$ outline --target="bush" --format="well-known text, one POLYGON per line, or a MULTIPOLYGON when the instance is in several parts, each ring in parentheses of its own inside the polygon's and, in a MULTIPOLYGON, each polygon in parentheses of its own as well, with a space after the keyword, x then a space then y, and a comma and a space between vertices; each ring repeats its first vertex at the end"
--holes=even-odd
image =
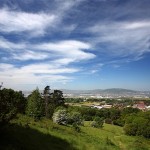
POLYGON ((105 123, 110 124, 112 124, 112 120, 108 118, 106 118, 105 121, 105 123))
POLYGON ((91 126, 97 128, 102 128, 103 127, 104 119, 99 117, 95 117, 94 121, 91 122, 91 126))
POLYGON ((99 128, 102 128, 103 127, 104 119, 99 117, 95 117, 94 121, 96 121, 98 125, 99 128))
POLYGON ((98 123, 96 121, 92 121, 91 123, 91 127, 99 128, 98 127, 98 123))
POLYGON ((82 129, 78 126, 79 125, 74 122, 72 125, 75 131, 80 132, 81 130, 82 129))
POLYGON ((113 124, 116 125, 123 127, 125 123, 125 121, 121 118, 118 119, 113 121, 113 124))
POLYGON ((67 112, 65 109, 60 110, 60 109, 54 113, 52 118, 54 123, 56 123, 62 125, 67 125, 68 121, 68 117, 67 112))
POLYGON ((68 114, 69 118, 68 119, 68 123, 71 124, 76 123, 78 125, 82 125, 83 124, 83 120, 79 112, 73 112, 70 114, 68 114))

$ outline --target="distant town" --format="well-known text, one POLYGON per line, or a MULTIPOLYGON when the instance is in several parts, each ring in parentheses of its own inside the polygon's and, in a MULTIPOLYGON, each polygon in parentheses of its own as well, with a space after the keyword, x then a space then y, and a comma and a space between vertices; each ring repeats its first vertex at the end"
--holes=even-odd
MULTIPOLYGON (((63 90, 63 94, 65 98, 86 98, 84 99, 89 98, 99 98, 97 99, 104 98, 150 98, 150 91, 137 91, 125 89, 115 88, 111 88, 113 89, 107 89, 103 90, 99 89, 93 90, 73 90, 61 89, 62 92, 63 90)), ((23 91, 23 92, 26 98, 30 93, 31 95, 31 91, 23 91)), ((40 91, 41 93, 44 91, 40 91)), ((53 91, 52 89, 51 91, 53 91)))

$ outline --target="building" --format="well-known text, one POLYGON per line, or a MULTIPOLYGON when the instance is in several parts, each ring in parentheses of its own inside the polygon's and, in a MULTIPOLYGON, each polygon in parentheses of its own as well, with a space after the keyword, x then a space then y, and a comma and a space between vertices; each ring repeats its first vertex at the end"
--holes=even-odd
POLYGON ((139 101, 139 102, 133 105, 133 108, 137 108, 143 111, 145 111, 147 108, 144 102, 143 101, 139 101))

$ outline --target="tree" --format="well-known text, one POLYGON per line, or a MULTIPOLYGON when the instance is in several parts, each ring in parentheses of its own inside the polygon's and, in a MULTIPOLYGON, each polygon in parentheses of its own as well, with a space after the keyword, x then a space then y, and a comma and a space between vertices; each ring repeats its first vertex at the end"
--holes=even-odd
POLYGON ((139 135, 137 136, 141 135, 147 138, 150 138, 150 118, 149 120, 150 116, 150 112, 140 112, 140 113, 129 115, 131 116, 126 117, 124 129, 125 133, 129 135, 139 135))
POLYGON ((55 108, 59 106, 63 106, 64 104, 63 92, 59 90, 54 90, 54 92, 52 93, 50 93, 50 88, 51 87, 47 86, 44 88, 44 92, 43 96, 44 94, 45 106, 45 115, 47 118, 51 118, 53 113, 54 113, 55 108))
POLYGON ((27 108, 26 111, 27 115, 28 115, 34 118, 35 119, 40 119, 44 114, 44 103, 42 98, 39 92, 39 89, 38 88, 32 92, 32 94, 28 96, 27 108))
POLYGON ((49 106, 50 96, 50 88, 51 87, 47 86, 44 88, 44 92, 45 106, 45 115, 48 119, 50 117, 49 112, 49 108, 52 108, 49 106))
POLYGON ((63 92, 60 90, 54 90, 54 93, 52 95, 54 104, 57 106, 64 105, 64 103, 63 92))
POLYGON ((15 91, 11 89, 7 89, 5 88, 1 90, 0 91, 0 125, 5 125, 7 123, 16 116, 17 113, 23 113, 25 109, 25 106, 26 102, 24 96, 21 91, 15 91))

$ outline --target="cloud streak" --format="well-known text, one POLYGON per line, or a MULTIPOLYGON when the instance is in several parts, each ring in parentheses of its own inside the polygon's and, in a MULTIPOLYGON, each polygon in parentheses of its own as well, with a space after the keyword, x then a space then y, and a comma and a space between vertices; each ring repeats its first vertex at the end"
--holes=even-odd
POLYGON ((10 87, 14 86, 12 85, 17 85, 40 84, 46 84, 54 82, 59 82, 63 83, 66 82, 70 82, 73 78, 66 75, 64 74, 68 74, 73 73, 79 71, 78 69, 72 68, 61 67, 55 66, 52 64, 44 64, 46 63, 41 64, 29 65, 21 67, 19 67, 19 68, 11 64, 0 63, 0 79, 5 82, 6 85, 10 87), (29 82, 30 80, 30 84, 29 82))
POLYGON ((78 67, 69 67, 70 64, 74 64, 77 62, 83 61, 87 61, 96 57, 93 53, 87 52, 87 50, 89 51, 91 47, 91 45, 87 43, 79 41, 71 40, 61 41, 53 43, 52 42, 44 43, 33 44, 29 43, 17 43, 9 42, 9 41, 5 39, 1 39, 0 41, 2 49, 10 54, 11 51, 11 55, 10 58, 7 58, 7 63, 1 63, 0 70, 0 76, 1 80, 7 83, 8 83, 8 81, 12 80, 11 84, 15 82, 18 84, 25 84, 30 80, 32 84, 36 83, 42 83, 42 81, 61 82, 61 83, 73 81, 71 80, 74 78, 67 75, 70 74, 76 73, 82 71, 82 69, 78 67), (15 65, 11 64, 11 62, 16 60, 18 61, 15 65), (19 66, 21 65, 19 64, 23 62, 28 62, 26 63, 28 64, 19 66), (34 60, 35 62, 30 63, 29 60, 34 60), (37 62, 40 61, 43 60, 43 63, 37 62), (8 64, 8 60, 10 60, 10 64, 8 64))
POLYGON ((102 52, 103 52, 113 57, 121 57, 124 59, 125 57, 131 61, 135 61, 141 59, 143 54, 150 51, 150 50, 148 46, 148 41, 150 33, 148 30, 150 27, 150 21, 141 21, 139 22, 113 22, 99 23, 89 28, 88 27, 88 32, 90 32, 94 37, 93 43, 96 45, 98 45, 102 52), (101 48, 101 44, 102 45, 105 44, 106 46, 104 52, 101 48))
POLYGON ((29 13, 18 11, 14 11, 7 9, 1 9, 0 12, 0 31, 3 32, 9 33, 12 32, 25 32, 25 31, 33 33, 31 34, 39 35, 44 34, 45 30, 48 26, 53 26, 56 19, 56 16, 52 14, 46 14, 42 12, 36 14, 34 13, 29 13))

